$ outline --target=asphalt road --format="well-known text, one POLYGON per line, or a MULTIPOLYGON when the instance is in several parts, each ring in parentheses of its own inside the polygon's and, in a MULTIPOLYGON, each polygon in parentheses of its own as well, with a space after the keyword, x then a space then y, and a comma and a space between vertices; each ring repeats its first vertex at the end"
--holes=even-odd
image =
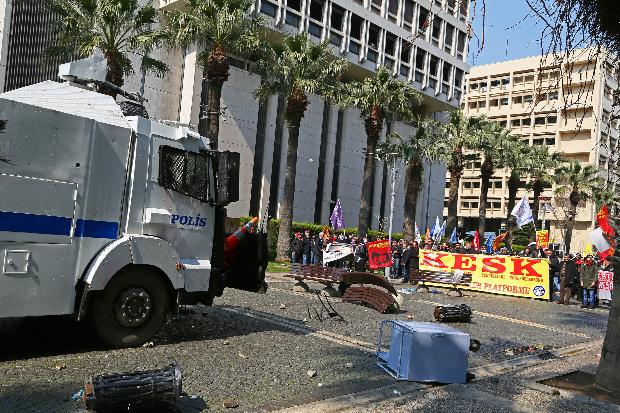
POLYGON ((343 303, 338 299, 329 300, 345 322, 329 319, 321 321, 311 316, 322 308, 315 294, 307 293, 292 293, 292 282, 278 278, 268 280, 271 288, 265 296, 228 289, 213 307, 196 306, 178 319, 169 321, 151 348, 108 350, 96 342, 87 326, 80 326, 67 319, 53 317, 28 320, 4 320, 0 325, 0 412, 76 412, 82 409, 81 403, 71 401, 71 395, 78 391, 88 376, 161 367, 176 359, 183 367, 183 390, 188 395, 182 398, 181 412, 215 411, 268 411, 396 383, 378 367, 371 351, 375 350, 379 321, 387 319, 413 319, 419 321, 431 321, 435 303, 466 303, 475 310, 472 323, 454 325, 482 342, 482 351, 470 354, 470 365, 476 367, 516 357, 505 353, 510 348, 540 344, 558 347, 600 339, 605 332, 607 315, 605 310, 580 310, 576 304, 568 307, 540 301, 473 293, 457 298, 442 294, 418 293, 405 295, 401 313, 383 315, 365 307, 343 303), (239 404, 238 409, 224 409, 223 402, 229 398, 239 404), (316 371, 315 377, 309 377, 308 370, 316 371))

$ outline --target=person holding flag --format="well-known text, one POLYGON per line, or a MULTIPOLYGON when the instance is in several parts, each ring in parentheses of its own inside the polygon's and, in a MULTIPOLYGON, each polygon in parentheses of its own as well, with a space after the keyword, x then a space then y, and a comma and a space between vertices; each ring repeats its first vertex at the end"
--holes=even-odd
POLYGON ((531 222, 534 222, 532 211, 529 205, 528 199, 526 194, 520 201, 516 204, 511 213, 512 216, 515 216, 517 225, 519 229, 523 226, 531 222))
POLYGON ((475 253, 478 253, 480 250, 480 240, 478 230, 476 230, 475 233, 473 241, 473 249, 475 253))
POLYGON ((344 228, 343 213, 343 211, 341 205, 340 200, 338 199, 335 206, 333 211, 330 217, 330 221, 333 229, 338 230, 344 228))
POLYGON ((417 222, 415 222, 415 233, 414 235, 415 241, 419 243, 422 242, 422 239, 417 222))

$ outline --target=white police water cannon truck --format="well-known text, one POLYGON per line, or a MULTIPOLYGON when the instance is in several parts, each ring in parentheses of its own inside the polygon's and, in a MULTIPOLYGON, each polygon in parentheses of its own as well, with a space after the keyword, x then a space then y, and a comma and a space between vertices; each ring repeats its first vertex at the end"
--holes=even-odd
POLYGON ((97 55, 60 66, 59 75, 66 83, 47 81, 0 94, 0 318, 54 315, 73 315, 77 320, 90 322, 104 342, 114 347, 137 346, 149 340, 163 325, 169 313, 180 305, 202 303, 208 305, 228 287, 265 293, 266 233, 248 233, 238 245, 234 261, 224 264, 224 206, 238 200, 239 153, 211 150, 209 142, 189 127, 172 122, 150 120, 137 98, 105 82, 106 65, 103 57, 97 55), (99 92, 103 90, 131 99, 119 105, 113 97, 99 92), (127 116, 128 111, 143 116, 127 116))

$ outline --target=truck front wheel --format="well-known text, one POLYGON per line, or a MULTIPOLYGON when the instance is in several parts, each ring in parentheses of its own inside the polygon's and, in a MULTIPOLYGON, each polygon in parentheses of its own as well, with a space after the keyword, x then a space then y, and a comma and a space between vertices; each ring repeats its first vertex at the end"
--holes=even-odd
POLYGON ((165 322, 169 309, 169 300, 168 289, 161 278, 148 269, 137 267, 127 267, 114 276, 102 292, 97 293, 93 298, 90 314, 93 325, 100 338, 107 344, 113 347, 131 347, 141 345, 153 337, 165 322))

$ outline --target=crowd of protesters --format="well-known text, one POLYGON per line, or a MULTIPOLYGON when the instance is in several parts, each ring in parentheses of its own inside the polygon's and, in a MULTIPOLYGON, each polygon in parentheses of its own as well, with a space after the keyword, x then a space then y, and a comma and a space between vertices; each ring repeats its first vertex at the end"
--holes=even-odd
MULTIPOLYGON (((596 308, 598 302, 597 295, 598 270, 612 270, 611 263, 605 260, 597 260, 594 255, 570 254, 557 253, 549 248, 534 249, 528 246, 518 253, 505 248, 500 248, 492 254, 509 255, 545 259, 548 263, 552 291, 559 294, 558 304, 568 305, 571 297, 575 296, 582 301, 582 308, 596 308)), ((369 241, 368 237, 359 238, 354 235, 341 234, 333 237, 326 230, 314 235, 306 229, 303 234, 299 232, 295 233, 292 243, 292 263, 323 265, 323 255, 330 244, 335 242, 352 246, 353 255, 328 265, 346 266, 356 271, 368 271, 368 251, 366 245, 369 241)), ((488 254, 488 252, 474 248, 474 243, 466 241, 452 244, 435 242, 429 236, 423 242, 402 240, 393 240, 391 244, 392 264, 390 278, 400 279, 402 283, 407 283, 412 269, 419 269, 419 250, 430 250, 466 254, 488 254)))

